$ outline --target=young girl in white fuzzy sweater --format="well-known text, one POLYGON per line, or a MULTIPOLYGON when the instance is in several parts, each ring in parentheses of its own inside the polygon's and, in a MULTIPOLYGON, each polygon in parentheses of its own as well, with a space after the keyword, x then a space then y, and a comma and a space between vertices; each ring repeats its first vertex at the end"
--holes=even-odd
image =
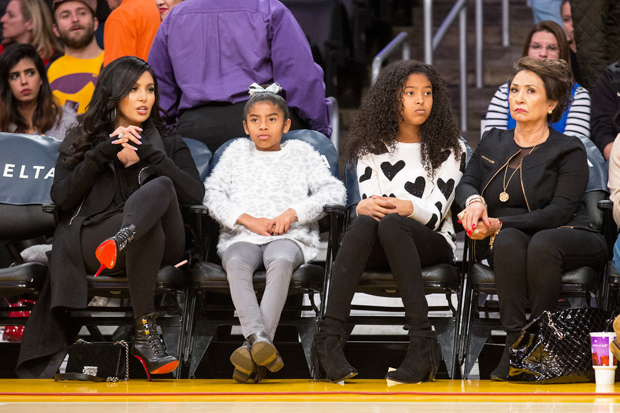
POLYGON ((326 204, 344 204, 346 195, 344 185, 332 175, 316 150, 306 142, 294 140, 281 143, 282 135, 288 132, 291 122, 286 101, 276 93, 282 89, 275 83, 266 89, 254 84, 250 88, 251 96, 244 108, 244 127, 251 140, 241 138, 232 142, 224 152, 206 183, 205 203, 211 216, 222 225, 217 249, 227 274, 232 297, 246 342, 231 355, 231 361, 235 368, 232 378, 244 384, 251 377, 256 383, 264 377, 266 369, 274 373, 284 366, 282 359, 272 342, 287 295, 292 273, 298 266, 315 258, 319 247, 318 220, 326 204), (262 263, 266 270, 266 287, 259 307, 253 284, 253 273, 262 263))

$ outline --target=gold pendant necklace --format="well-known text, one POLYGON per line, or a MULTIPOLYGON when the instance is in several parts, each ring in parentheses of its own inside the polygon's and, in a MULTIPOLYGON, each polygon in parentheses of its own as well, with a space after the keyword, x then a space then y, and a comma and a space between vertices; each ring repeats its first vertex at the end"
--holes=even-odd
POLYGON ((503 183, 503 192, 500 193, 499 197, 500 201, 504 203, 508 201, 510 197, 509 198, 509 194, 506 191, 509 184, 511 180, 517 171, 521 168, 522 162, 519 165, 513 172, 508 180, 508 183, 506 183, 506 177, 508 168, 508 164, 506 166, 503 183))
POLYGON ((510 197, 508 193, 507 192, 507 188, 512 178, 519 169, 522 168, 523 159, 534 151, 538 145, 537 143, 530 151, 530 152, 523 157, 520 162, 519 165, 513 172, 507 183, 506 182, 506 178, 508 166, 507 164, 506 166, 503 183, 503 192, 500 193, 499 197, 500 201, 504 203, 508 201, 510 197))

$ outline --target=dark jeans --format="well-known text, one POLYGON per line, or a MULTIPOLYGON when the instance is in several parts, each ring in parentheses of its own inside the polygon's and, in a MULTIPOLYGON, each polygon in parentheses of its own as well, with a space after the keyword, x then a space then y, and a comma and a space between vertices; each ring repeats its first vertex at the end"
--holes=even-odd
POLYGON ((378 222, 368 216, 360 216, 355 219, 347 230, 335 261, 327 302, 326 317, 345 322, 349 315, 353 297, 365 269, 391 269, 405 308, 405 330, 429 330, 431 326, 427 316, 428 306, 424 292, 424 282, 422 276, 422 268, 431 265, 453 262, 453 251, 443 236, 412 219, 394 214, 386 216, 378 222))
MULTIPOLYGON (((233 104, 211 105, 203 106, 186 110, 180 115, 177 125, 177 132, 181 137, 197 140, 206 144, 210 151, 213 153, 223 144, 229 140, 235 138, 248 136, 245 132, 243 126, 243 112, 246 101, 233 104)), ((298 115, 295 109, 291 108, 290 113, 292 123, 290 130, 305 129, 310 129, 308 123, 301 119, 298 115)))
POLYGON ((182 257, 185 244, 185 232, 178 201, 172 181, 166 177, 158 177, 143 185, 128 198, 122 214, 114 215, 95 225, 87 225, 82 228, 81 235, 82 254, 87 272, 94 274, 100 265, 95 255, 95 250, 104 240, 115 235, 121 228, 132 224, 136 226, 136 236, 126 247, 126 254, 121 256, 112 270, 104 270, 103 274, 121 271, 126 271, 134 314, 136 318, 156 311, 154 303, 158 271, 162 264, 176 264, 182 257))
POLYGON ((504 228, 496 237, 490 262, 494 268, 496 288, 499 297, 500 311, 500 318, 503 326, 508 333, 520 331, 527 324, 526 307, 529 300, 532 320, 546 311, 555 311, 560 293, 562 273, 583 266, 589 266, 598 271, 603 268, 607 260, 607 249, 603 238, 600 234, 584 230, 565 228, 542 230, 532 236, 513 228, 504 228))

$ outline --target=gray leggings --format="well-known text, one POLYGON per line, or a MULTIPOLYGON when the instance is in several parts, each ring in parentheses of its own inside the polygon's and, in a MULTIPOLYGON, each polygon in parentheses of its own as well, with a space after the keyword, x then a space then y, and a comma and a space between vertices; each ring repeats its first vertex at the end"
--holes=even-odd
POLYGON ((289 286, 293 271, 304 262, 303 253, 298 245, 293 240, 277 240, 266 244, 260 245, 244 242, 238 242, 233 244, 225 250, 222 256, 222 264, 227 273, 231 294, 240 322, 243 334, 245 338, 259 331, 265 331, 273 341, 283 307, 287 298, 289 286), (263 262, 266 270, 266 287, 259 307, 253 284, 253 275, 263 262))

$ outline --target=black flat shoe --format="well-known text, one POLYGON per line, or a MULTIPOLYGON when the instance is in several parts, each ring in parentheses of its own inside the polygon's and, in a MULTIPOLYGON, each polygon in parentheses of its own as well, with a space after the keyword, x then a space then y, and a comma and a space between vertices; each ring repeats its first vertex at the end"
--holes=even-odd
POLYGON ((282 369, 284 365, 283 361, 276 348, 265 331, 260 331, 249 336, 248 341, 251 346, 251 354, 252 358, 257 365, 266 367, 270 372, 274 373, 282 369))
POLYGON ((248 341, 245 341, 242 346, 235 350, 230 357, 230 361, 235 367, 233 374, 233 379, 240 383, 246 383, 249 378, 255 374, 257 367, 251 356, 251 346, 248 341))

